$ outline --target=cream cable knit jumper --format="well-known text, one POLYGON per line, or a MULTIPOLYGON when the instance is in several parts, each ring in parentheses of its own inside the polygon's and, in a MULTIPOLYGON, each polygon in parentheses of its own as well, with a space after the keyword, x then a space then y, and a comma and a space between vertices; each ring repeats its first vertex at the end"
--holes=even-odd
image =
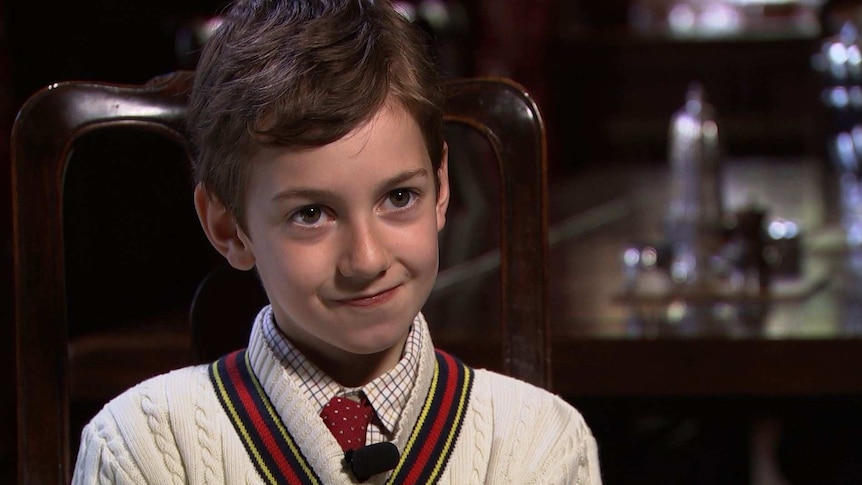
MULTIPOLYGON (((106 405, 84 430, 73 478, 73 484, 254 484, 263 483, 227 415, 223 411, 210 381, 207 366, 193 366, 159 376, 133 387, 106 405)), ((463 427, 450 460, 439 484, 600 484, 596 443, 582 417, 569 404, 543 390, 511 378, 483 370, 476 370, 472 394, 463 427)), ((299 390, 297 381, 280 364, 263 339, 261 329, 263 310, 254 324, 248 351, 253 369, 290 432, 324 485, 357 483, 342 465, 343 452, 315 411, 299 390)), ((394 443, 402 451, 420 411, 431 382, 435 358, 433 345, 422 315, 415 320, 422 334, 421 355, 417 381, 395 433, 394 443)), ((389 476, 385 472, 364 483, 382 484, 389 476)))

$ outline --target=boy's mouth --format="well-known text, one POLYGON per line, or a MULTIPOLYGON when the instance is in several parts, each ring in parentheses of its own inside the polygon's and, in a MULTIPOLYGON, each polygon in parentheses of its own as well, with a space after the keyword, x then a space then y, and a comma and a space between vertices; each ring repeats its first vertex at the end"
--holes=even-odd
POLYGON ((367 308, 381 305, 392 298, 400 287, 400 285, 375 294, 340 300, 341 303, 350 306, 367 308))

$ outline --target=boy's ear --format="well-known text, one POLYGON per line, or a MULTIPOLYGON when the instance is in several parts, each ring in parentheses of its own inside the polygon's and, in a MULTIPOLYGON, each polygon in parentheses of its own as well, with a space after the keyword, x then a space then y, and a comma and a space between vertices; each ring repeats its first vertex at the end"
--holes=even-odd
POLYGON ((439 182, 439 187, 436 205, 437 225, 438 232, 444 228, 446 220, 446 214, 449 202, 450 192, 448 173, 448 144, 444 142, 442 153, 442 160, 437 174, 439 182))
POLYGON ((226 258, 230 265, 239 270, 251 270, 255 264, 255 258, 249 247, 249 240, 237 223, 235 218, 219 200, 209 194, 203 184, 199 183, 196 187, 194 193, 194 201, 197 213, 203 229, 207 237, 215 249, 226 258))

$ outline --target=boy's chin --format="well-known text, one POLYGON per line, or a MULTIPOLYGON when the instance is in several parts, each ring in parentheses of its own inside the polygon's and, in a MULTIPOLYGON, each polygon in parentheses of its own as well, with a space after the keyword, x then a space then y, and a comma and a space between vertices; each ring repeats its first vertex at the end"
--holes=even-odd
POLYGON ((331 362, 331 366, 325 369, 336 381, 347 387, 359 387, 388 372, 396 366, 402 357, 405 338, 391 343, 375 342, 353 342, 349 345, 340 345, 341 357, 331 362))
POLYGON ((375 357, 381 357, 391 353, 397 353, 400 355, 403 349, 410 328, 397 335, 389 335, 377 338, 359 339, 353 341, 341 347, 343 351, 356 356, 375 357))

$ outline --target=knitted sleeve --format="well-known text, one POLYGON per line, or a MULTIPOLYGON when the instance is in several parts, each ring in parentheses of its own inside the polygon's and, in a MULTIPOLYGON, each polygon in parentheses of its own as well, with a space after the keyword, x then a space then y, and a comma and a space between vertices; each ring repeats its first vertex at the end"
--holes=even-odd
POLYGON ((130 484, 145 483, 144 478, 133 460, 114 423, 94 420, 83 430, 72 481, 72 485, 106 484, 130 484))
POLYGON ((170 381, 178 379, 167 376, 160 376, 144 382, 128 390, 107 404, 90 422, 83 431, 73 478, 73 484, 131 484, 156 483, 168 485, 187 483, 186 473, 173 428, 174 424, 169 410, 170 381))
POLYGON ((557 430, 546 428, 538 434, 540 438, 543 433, 548 442, 543 461, 539 461, 534 469, 535 473, 532 478, 528 479, 525 483, 600 485, 601 479, 598 458, 597 444, 589 428, 580 414, 560 399, 551 414, 560 414, 551 422, 560 422, 560 426, 557 430))
POLYGON ((481 371, 476 372, 488 377, 487 391, 493 398, 494 436, 487 483, 600 485, 601 481, 596 441, 580 413, 562 399, 542 389, 511 378, 481 371))

